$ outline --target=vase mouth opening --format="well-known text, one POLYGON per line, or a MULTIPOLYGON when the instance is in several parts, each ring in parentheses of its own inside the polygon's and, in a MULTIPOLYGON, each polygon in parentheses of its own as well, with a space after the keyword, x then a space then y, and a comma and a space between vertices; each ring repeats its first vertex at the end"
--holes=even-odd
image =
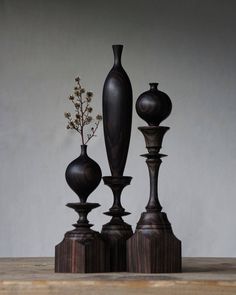
POLYGON ((112 46, 113 48, 118 47, 123 48, 123 45, 121 44, 113 44, 112 46))
POLYGON ((158 90, 158 87, 159 83, 155 82, 151 82, 150 84, 149 82, 150 88, 150 89, 157 90, 158 90))

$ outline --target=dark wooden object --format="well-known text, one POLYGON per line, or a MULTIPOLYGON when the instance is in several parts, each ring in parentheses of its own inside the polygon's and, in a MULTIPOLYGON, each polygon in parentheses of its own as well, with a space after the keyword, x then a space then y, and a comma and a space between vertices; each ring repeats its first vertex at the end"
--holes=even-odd
POLYGON ((102 177, 102 173, 99 165, 92 159, 87 155, 87 145, 81 145, 81 152, 80 156, 71 162, 66 169, 65 176, 67 183, 70 187, 78 196, 81 202, 82 203, 86 203, 88 196, 96 189, 100 182, 102 177))
POLYGON ((146 162, 148 167, 150 179, 150 195, 148 203, 146 207, 146 212, 142 213, 136 228, 135 234, 127 241, 127 258, 128 270, 129 272, 152 273, 162 273, 181 272, 181 243, 174 235, 170 224, 167 217, 166 213, 161 212, 162 208, 158 199, 157 184, 159 168, 162 161, 161 158, 167 156, 159 153, 164 135, 169 128, 168 127, 154 126, 145 126, 138 129, 143 133, 148 151, 148 153, 141 156, 147 158, 146 162))
POLYGON ((136 228, 135 234, 127 241, 127 257, 128 271, 132 272, 149 273, 162 273, 181 272, 181 241, 177 239, 173 233, 172 229, 167 217, 166 213, 162 212, 162 207, 159 201, 157 188, 158 186, 158 176, 160 165, 162 162, 161 158, 167 155, 159 153, 162 146, 163 138, 169 127, 159 126, 162 121, 167 118, 171 111, 172 107, 171 101, 167 94, 157 89, 158 83, 150 83, 150 90, 145 92, 138 97, 136 104, 136 110, 139 116, 148 123, 148 126, 138 128, 144 136, 148 153, 141 156, 146 157, 146 162, 148 167, 150 180, 150 195, 148 203, 146 207, 146 212, 142 213, 136 228))
POLYGON ((171 112, 172 108, 172 104, 170 99, 168 95, 162 91, 158 90, 158 83, 149 83, 150 87, 151 88, 147 91, 146 91, 140 95, 136 102, 136 108, 137 114, 151 126, 158 126, 162 121, 168 117, 171 112))
POLYGON ((90 193, 97 187, 101 180, 101 170, 98 164, 87 155, 87 146, 83 145, 81 147, 81 155, 69 164, 66 170, 66 179, 68 184, 75 193, 79 196, 80 202, 78 203, 68 203, 67 206, 75 210, 79 215, 79 219, 76 224, 72 225, 76 228, 66 233, 62 242, 55 247, 55 272, 72 273, 81 273, 104 272, 109 268, 109 248, 107 248, 100 234, 90 228, 93 225, 88 222, 87 215, 91 210, 100 206, 98 203, 86 203, 87 199, 90 193))
POLYGON ((129 184, 132 178, 128 176, 123 176, 125 166, 129 147, 132 117, 132 90, 129 78, 121 64, 122 45, 113 45, 114 60, 114 64, 105 81, 103 91, 103 121, 105 142, 108 160, 112 176, 103 177, 104 184, 110 187, 113 193, 114 199, 113 206, 105 214, 112 217, 109 223, 103 225, 102 232, 101 231, 102 236, 110 248, 110 271, 126 271, 126 240, 133 234, 131 226, 124 222, 122 216, 129 215, 121 205, 121 194, 124 187, 129 184))
POLYGON ((109 223, 103 225, 102 231, 101 233, 104 240, 106 241, 110 248, 110 267, 109 271, 116 272, 123 271, 127 271, 126 258, 126 240, 131 237, 133 233, 132 228, 129 224, 125 223, 122 217, 131 214, 125 211, 121 204, 120 200, 122 191, 125 186, 129 185, 132 178, 123 176, 119 177, 112 176, 108 176, 103 178, 104 184, 110 187, 113 192, 114 202, 112 206, 108 212, 103 213, 112 217, 109 223))
POLYGON ((88 203, 84 204, 80 203, 68 203, 67 206, 74 209, 80 216, 78 222, 74 225, 75 229, 66 233, 64 238, 62 242, 56 246, 55 253, 55 272, 74 273, 82 273, 105 272, 107 268, 106 262, 108 264, 109 255, 106 248, 105 249, 105 244, 101 237, 99 233, 89 228, 93 225, 88 223, 87 214, 93 209, 101 205, 94 203, 88 203))
POLYGON ((103 117, 104 135, 107 154, 109 164, 112 176, 122 176, 123 174, 126 162, 129 146, 131 132, 132 112, 132 87, 129 78, 121 64, 121 57, 123 46, 121 45, 113 45, 114 60, 114 64, 105 81, 103 89, 103 117))

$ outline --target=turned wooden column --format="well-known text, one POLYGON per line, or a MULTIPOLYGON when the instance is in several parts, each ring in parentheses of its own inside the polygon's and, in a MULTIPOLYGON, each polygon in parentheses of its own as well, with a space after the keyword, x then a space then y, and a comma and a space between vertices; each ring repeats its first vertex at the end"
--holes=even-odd
POLYGON ((166 213, 162 212, 162 207, 159 200, 158 193, 158 178, 159 170, 162 159, 166 155, 159 153, 162 146, 163 137, 170 127, 159 126, 160 122, 166 118, 171 113, 171 102, 168 96, 157 89, 157 83, 151 83, 151 89, 140 96, 137 101, 136 105, 136 109, 141 118, 142 118, 150 125, 138 128, 143 134, 148 152, 142 156, 146 158, 146 163, 148 167, 150 182, 150 190, 149 199, 146 207, 146 211, 142 213, 134 234, 127 242, 127 263, 129 272, 150 273, 166 273, 181 272, 181 241, 174 236, 171 225, 168 220, 166 213))

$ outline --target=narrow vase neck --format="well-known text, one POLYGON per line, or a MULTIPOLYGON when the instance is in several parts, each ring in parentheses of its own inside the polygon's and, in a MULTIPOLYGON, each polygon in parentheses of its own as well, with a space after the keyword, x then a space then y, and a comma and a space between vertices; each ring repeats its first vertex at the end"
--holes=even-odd
POLYGON ((158 89, 158 84, 160 83, 149 83, 150 87, 150 90, 155 91, 159 90, 158 89))
POLYGON ((123 47, 123 45, 112 45, 114 57, 114 66, 121 66, 121 58, 123 47))
POLYGON ((81 145, 81 155, 80 153, 81 156, 86 155, 87 155, 87 145, 81 145))

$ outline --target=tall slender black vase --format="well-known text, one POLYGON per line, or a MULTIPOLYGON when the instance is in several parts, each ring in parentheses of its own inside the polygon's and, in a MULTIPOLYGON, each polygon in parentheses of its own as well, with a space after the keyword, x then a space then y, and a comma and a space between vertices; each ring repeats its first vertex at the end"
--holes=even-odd
POLYGON ((110 252, 110 267, 109 271, 127 271, 126 256, 126 240, 133 235, 131 226, 123 221, 122 216, 130 214, 122 207, 120 199, 123 188, 127 185, 129 185, 132 178, 128 176, 123 176, 128 152, 131 132, 132 114, 132 88, 129 78, 121 64, 121 58, 123 47, 122 45, 113 45, 114 60, 114 64, 105 81, 103 91, 103 121, 106 151, 111 172, 111 176, 103 176, 104 184, 110 187, 113 193, 114 201, 112 206, 108 212, 104 213, 105 214, 112 217, 109 223, 103 225, 102 231, 101 233, 109 248, 110 252))
POLYGON ((113 45, 114 60, 114 64, 105 81, 103 89, 103 121, 105 142, 108 160, 112 176, 122 176, 123 174, 126 162, 129 146, 131 132, 132 114, 132 87, 129 78, 121 64, 121 57, 123 46, 121 45, 113 45))

